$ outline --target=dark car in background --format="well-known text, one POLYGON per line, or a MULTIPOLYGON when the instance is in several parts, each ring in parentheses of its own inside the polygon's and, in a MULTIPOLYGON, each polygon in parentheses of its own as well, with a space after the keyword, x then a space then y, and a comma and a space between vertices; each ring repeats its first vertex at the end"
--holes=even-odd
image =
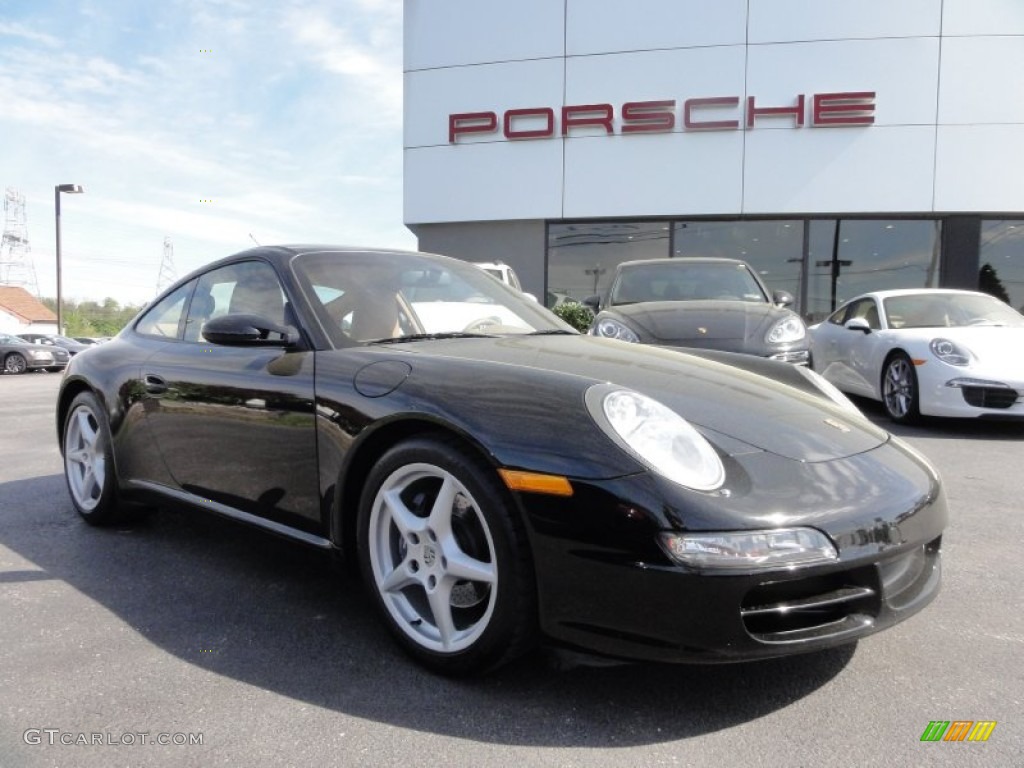
POLYGON ((591 335, 668 347, 709 349, 750 354, 786 362, 807 365, 809 358, 809 341, 805 324, 796 313, 787 308, 794 300, 787 291, 770 292, 749 264, 740 260, 711 258, 674 258, 626 262, 619 265, 606 295, 590 297, 584 302, 597 312, 590 330, 591 335))
POLYGON ((381 617, 399 643, 422 664, 449 674, 488 670, 546 641, 621 659, 710 662, 747 660, 813 651, 851 642, 892 625, 923 609, 940 588, 940 544, 948 516, 941 480, 925 458, 869 421, 810 369, 737 354, 735 366, 669 350, 579 334, 537 303, 464 261, 425 254, 318 246, 255 248, 202 268, 171 286, 111 341, 72 359, 59 391, 55 424, 72 503, 87 523, 114 523, 134 502, 178 505, 218 514, 355 561, 381 617))
POLYGON ((4 373, 19 374, 34 370, 42 370, 57 371, 65 368, 70 356, 67 350, 51 345, 35 344, 19 336, 14 336, 7 334, 0 334, 0 368, 4 373))
POLYGON ((67 351, 69 355, 73 356, 89 348, 89 346, 73 339, 61 335, 53 334, 26 333, 18 335, 22 338, 36 344, 60 347, 67 351))

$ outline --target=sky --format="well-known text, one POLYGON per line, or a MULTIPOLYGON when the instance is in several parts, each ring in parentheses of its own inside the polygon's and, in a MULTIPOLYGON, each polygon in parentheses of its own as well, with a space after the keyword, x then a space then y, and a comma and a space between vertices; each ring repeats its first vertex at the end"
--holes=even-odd
POLYGON ((54 185, 81 184, 85 194, 61 196, 63 297, 98 300, 110 297, 123 304, 148 302, 155 294, 167 237, 179 277, 210 261, 260 244, 313 243, 415 248, 416 240, 402 222, 402 2, 393 0, 0 0, 0 191, 12 187, 25 195, 29 242, 41 296, 56 295, 54 185))

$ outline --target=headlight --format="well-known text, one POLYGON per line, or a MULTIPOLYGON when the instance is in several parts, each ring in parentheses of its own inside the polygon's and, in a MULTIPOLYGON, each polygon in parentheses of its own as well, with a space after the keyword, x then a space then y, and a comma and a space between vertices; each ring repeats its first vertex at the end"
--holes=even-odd
POLYGON ((705 491, 717 489, 725 480, 725 471, 719 456, 703 436, 681 416, 655 400, 635 392, 605 384, 592 387, 586 392, 586 402, 591 414, 604 431, 621 447, 651 469, 669 480, 691 489, 705 491))
POLYGON ((844 409, 861 416, 863 415, 854 403, 843 393, 830 382, 821 375, 811 369, 804 367, 798 367, 797 369, 804 377, 809 379, 825 396, 844 409))
POLYGON ((661 542, 670 556, 681 564, 702 569, 724 569, 732 571, 784 568, 830 563, 838 560, 838 552, 827 536, 813 528, 788 528, 786 529, 713 533, 687 533, 667 532, 661 533, 661 542))
POLYGON ((931 353, 944 362, 956 366, 967 366, 970 362, 970 352, 964 348, 947 339, 937 338, 932 340, 929 346, 931 353))
POLYGON ((788 343, 798 341, 802 339, 806 336, 806 327, 801 319, 795 315, 790 315, 777 321, 772 327, 766 335, 765 339, 770 344, 788 343))
POLYGON ((591 330, 591 334, 597 336, 612 338, 635 343, 639 342, 639 338, 635 332, 622 323, 616 320, 608 318, 605 318, 598 321, 591 330))

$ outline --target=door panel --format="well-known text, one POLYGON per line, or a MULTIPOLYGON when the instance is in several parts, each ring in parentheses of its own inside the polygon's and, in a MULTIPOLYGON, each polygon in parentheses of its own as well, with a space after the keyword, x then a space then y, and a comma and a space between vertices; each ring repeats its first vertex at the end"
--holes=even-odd
POLYGON ((250 513, 318 532, 321 515, 317 489, 315 422, 313 404, 314 353, 179 343, 168 347, 148 360, 141 371, 147 398, 146 418, 175 483, 189 492, 250 513))
POLYGON ((286 298, 272 266, 259 260, 230 264, 200 276, 175 342, 167 344, 144 362, 140 374, 147 423, 174 482, 189 493, 242 511, 313 532, 322 532, 318 487, 314 406, 314 352, 268 347, 233 347, 210 344, 201 337, 204 322, 227 313, 254 314, 281 325, 288 314, 286 298))

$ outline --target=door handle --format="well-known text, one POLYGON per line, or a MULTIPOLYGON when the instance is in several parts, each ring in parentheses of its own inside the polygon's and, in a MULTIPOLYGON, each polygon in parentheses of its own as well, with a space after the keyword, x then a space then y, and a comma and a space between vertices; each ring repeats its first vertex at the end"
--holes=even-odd
POLYGON ((146 392, 152 394, 162 394, 168 391, 169 388, 166 381, 162 377, 152 374, 145 374, 143 378, 146 392))

